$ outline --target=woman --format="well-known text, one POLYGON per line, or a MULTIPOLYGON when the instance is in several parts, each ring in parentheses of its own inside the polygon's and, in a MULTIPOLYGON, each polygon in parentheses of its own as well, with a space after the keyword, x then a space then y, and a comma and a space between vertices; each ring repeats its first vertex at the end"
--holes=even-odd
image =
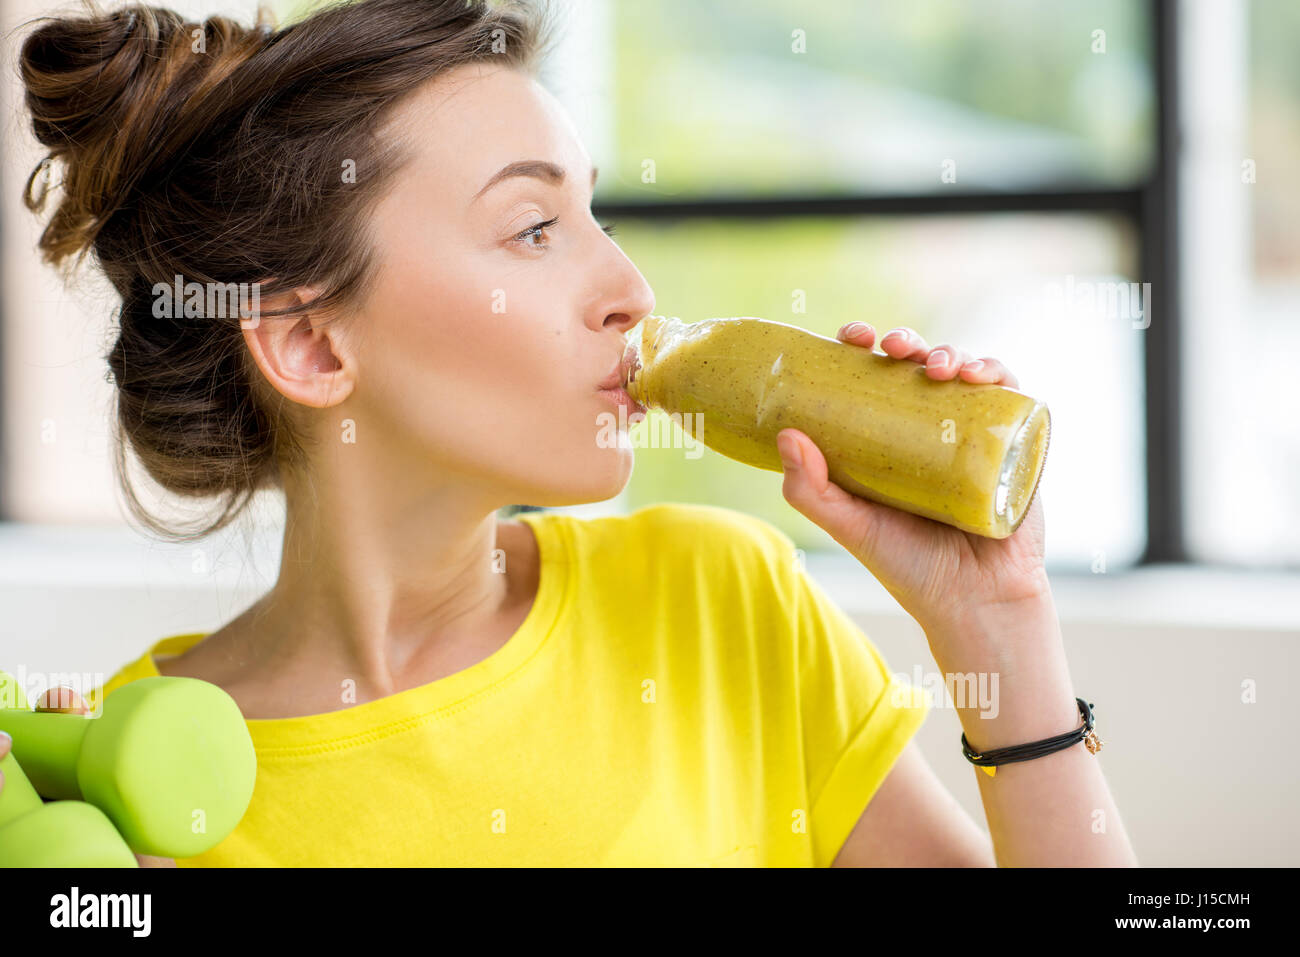
MULTIPOLYGON (((436 0, 367 0, 325 10, 280 32, 214 17, 200 25, 148 6, 43 22, 26 41, 21 62, 36 134, 63 169, 62 190, 40 244, 52 264, 90 250, 122 297, 119 336, 108 357, 118 392, 119 470, 133 513, 157 533, 183 541, 226 526, 259 488, 283 489, 287 518, 279 580, 255 605, 215 632, 165 638, 104 687, 159 673, 203 678, 229 691, 246 717, 259 757, 257 792, 237 831, 188 865, 444 864, 1115 865, 1135 862, 1097 761, 1080 745, 977 775, 993 846, 937 780, 912 742, 927 706, 892 677, 874 646, 796 565, 791 540, 764 522, 721 508, 666 504, 594 521, 544 511, 501 522, 496 513, 511 501, 559 506, 610 499, 630 478, 632 450, 595 441, 627 335, 656 305, 651 288, 589 211, 596 171, 563 111, 534 78, 548 23, 538 9, 436 0), (207 527, 176 531, 149 515, 126 482, 126 448, 166 490, 222 502, 207 527), (258 306, 241 314, 169 293, 174 283, 258 288, 258 306)), ((828 481, 825 460, 807 436, 789 429, 782 436, 786 499, 853 553, 921 624, 943 672, 994 672, 1002 692, 995 717, 958 710, 972 748, 990 750, 1051 737, 1081 726, 1046 574, 1040 502, 1011 539, 990 541, 849 496, 828 481)), ((895 329, 880 341, 888 356, 923 363, 932 378, 1017 384, 1002 364, 895 329)), ((34 211, 46 201, 41 167, 27 187, 34 211)), ((840 336, 871 349, 875 330, 853 326, 840 336)))

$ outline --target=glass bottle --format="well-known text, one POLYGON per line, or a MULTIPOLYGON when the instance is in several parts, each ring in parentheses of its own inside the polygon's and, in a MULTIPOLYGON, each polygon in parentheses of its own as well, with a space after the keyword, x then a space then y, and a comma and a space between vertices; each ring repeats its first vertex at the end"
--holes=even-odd
POLYGON ((819 335, 788 324, 756 318, 715 318, 687 324, 678 319, 651 315, 630 335, 624 360, 624 386, 634 401, 678 415, 686 432, 723 455, 757 468, 783 472, 776 444, 778 431, 793 427, 806 433, 826 456, 830 479, 847 492, 985 537, 1002 539, 1016 531, 1034 496, 1047 453, 1051 419, 1045 404, 1015 389, 995 384, 930 379, 921 365, 819 335))

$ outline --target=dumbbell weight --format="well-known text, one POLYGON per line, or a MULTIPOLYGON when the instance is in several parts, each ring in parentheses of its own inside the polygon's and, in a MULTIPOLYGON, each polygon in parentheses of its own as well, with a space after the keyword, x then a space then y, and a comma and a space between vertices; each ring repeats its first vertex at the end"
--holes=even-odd
POLYGON ((38 794, 54 799, 83 799, 104 812, 134 853, 183 859, 203 853, 224 839, 237 825, 251 800, 256 771, 256 757, 245 721, 233 699, 216 685, 188 677, 156 676, 129 682, 104 697, 99 716, 0 710, 0 726, 14 738, 13 750, 38 794))
MULTIPOLYGON (((44 803, 11 751, 0 762, 0 772, 5 776, 0 792, 0 867, 138 867, 137 859, 108 817, 99 809, 83 801, 69 800, 44 803)), ((17 684, 10 676, 0 673, 0 699, 7 703, 26 699, 17 684)), ((0 730, 13 734, 0 718, 0 730)))

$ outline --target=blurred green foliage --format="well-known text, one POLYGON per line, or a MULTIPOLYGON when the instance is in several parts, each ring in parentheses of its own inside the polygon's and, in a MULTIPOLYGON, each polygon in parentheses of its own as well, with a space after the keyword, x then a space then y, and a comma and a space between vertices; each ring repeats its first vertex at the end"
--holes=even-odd
MULTIPOLYGON (((1250 0, 1250 34, 1252 83, 1256 92, 1275 91, 1277 95, 1290 98, 1293 104, 1300 103, 1300 57, 1296 48, 1300 41, 1300 4, 1292 0, 1250 0)), ((1293 113, 1293 119, 1300 123, 1300 110, 1293 113)))
MULTIPOLYGON (((925 160, 927 173, 943 156, 989 157, 989 169, 1023 167, 1036 180, 1126 185, 1146 177, 1153 157, 1153 110, 1148 5, 1132 0, 979 0, 911 0, 905 3, 808 3, 797 0, 663 0, 653 3, 613 0, 616 166, 602 182, 601 196, 743 193, 753 195, 888 190, 899 174, 891 146, 876 161, 863 143, 915 140, 915 150, 949 149, 925 160), (644 160, 655 160, 657 183, 643 184, 644 160), (1095 30, 1104 30, 1105 53, 1094 52, 1095 30), (799 30, 804 52, 791 50, 799 30)), ((903 187, 938 189, 936 175, 904 183, 903 187)))
POLYGON ((1257 164, 1256 181, 1251 188, 1254 240, 1251 247, 1257 277, 1291 283, 1300 272, 1300 232, 1294 226, 1300 219, 1300 191, 1295 188, 1295 169, 1300 156, 1300 55, 1296 54, 1300 36, 1300 4, 1293 0, 1250 0, 1250 103, 1249 158, 1257 164))

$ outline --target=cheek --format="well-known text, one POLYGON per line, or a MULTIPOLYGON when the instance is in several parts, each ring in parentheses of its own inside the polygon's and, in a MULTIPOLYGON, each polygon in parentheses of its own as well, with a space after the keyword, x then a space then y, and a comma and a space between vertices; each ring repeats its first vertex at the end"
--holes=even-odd
POLYGON ((529 371, 530 354, 519 338, 525 330, 520 319, 501 307, 514 298, 486 273, 482 264, 464 256, 453 260, 406 246, 404 259, 390 260, 368 310, 374 326, 365 358, 387 382, 391 400, 418 404, 427 411, 454 410, 459 417, 481 408, 491 408, 507 398, 503 386, 529 371), (437 273, 429 268, 429 263, 437 263, 437 273))
POLYGON ((632 470, 632 450, 608 439, 615 429, 603 428, 601 416, 616 416, 616 410, 596 395, 591 350, 580 351, 590 333, 562 294, 539 283, 540 272, 519 268, 512 276, 473 262, 442 263, 443 278, 421 273, 412 262, 380 283, 363 320, 369 324, 360 349, 368 411, 415 462, 438 461, 463 473, 496 480, 526 496, 529 504, 557 504, 604 499, 617 494, 632 470))
POLYGON ((573 361, 559 346, 564 339, 546 326, 546 317, 522 315, 514 311, 492 312, 491 289, 462 277, 461 283, 434 282, 414 276, 389 280, 375 295, 362 321, 367 324, 359 349, 366 399, 374 413, 408 436, 416 434, 440 444, 452 438, 477 444, 501 435, 516 442, 529 438, 548 420, 541 411, 563 405, 565 389, 573 389, 565 374, 573 361))

